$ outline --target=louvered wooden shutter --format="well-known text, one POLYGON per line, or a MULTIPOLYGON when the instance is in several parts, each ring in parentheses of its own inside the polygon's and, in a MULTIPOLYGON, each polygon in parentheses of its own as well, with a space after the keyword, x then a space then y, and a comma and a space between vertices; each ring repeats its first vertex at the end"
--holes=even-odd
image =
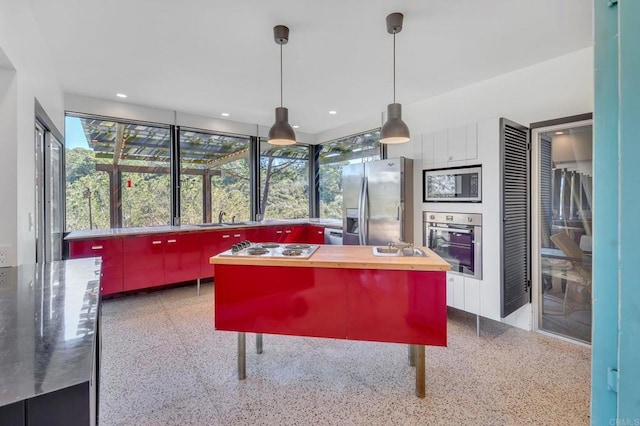
POLYGON ((502 256, 501 317, 505 317, 530 301, 529 290, 529 268, 530 264, 529 233, 530 216, 529 211, 529 167, 528 128, 505 119, 501 119, 501 150, 502 168, 501 172, 502 198, 502 256))

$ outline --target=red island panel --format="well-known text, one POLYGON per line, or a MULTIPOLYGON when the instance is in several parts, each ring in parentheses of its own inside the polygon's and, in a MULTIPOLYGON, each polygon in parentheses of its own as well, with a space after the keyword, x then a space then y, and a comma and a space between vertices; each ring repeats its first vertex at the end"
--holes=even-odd
POLYGON ((215 326, 218 330, 335 338, 426 345, 446 346, 446 295, 445 272, 436 271, 387 270, 299 267, 281 267, 217 264, 215 268, 215 326))
POLYGON ((379 270, 350 270, 335 270, 345 271, 347 275, 342 275, 347 281, 347 339, 438 346, 446 346, 446 272, 379 270))
POLYGON ((311 268, 295 268, 255 266, 215 265, 215 328, 219 330, 335 338, 344 338, 346 331, 346 314, 345 283, 340 280, 326 281, 322 270, 311 268))

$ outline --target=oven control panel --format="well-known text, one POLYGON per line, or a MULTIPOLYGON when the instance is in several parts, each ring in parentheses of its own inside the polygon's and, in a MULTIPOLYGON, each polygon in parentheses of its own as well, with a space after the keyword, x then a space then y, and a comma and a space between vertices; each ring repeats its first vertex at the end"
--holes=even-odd
POLYGON ((476 226, 482 226, 482 215, 475 213, 455 213, 433 212, 423 212, 423 222, 445 223, 462 224, 476 226))

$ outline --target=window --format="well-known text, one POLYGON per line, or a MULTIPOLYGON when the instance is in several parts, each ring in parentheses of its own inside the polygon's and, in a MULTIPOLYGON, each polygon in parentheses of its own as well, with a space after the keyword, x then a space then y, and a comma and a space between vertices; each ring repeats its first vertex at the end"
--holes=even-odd
POLYGON ((379 130, 372 131, 328 142, 322 144, 319 159, 319 195, 320 217, 328 219, 339 219, 343 218, 342 203, 342 167, 347 164, 371 161, 380 159, 379 130))
POLYGON ((262 140, 256 151, 251 148, 256 139, 248 136, 223 134, 181 127, 175 135, 177 142, 172 139, 173 126, 145 123, 79 114, 67 114, 66 119, 66 231, 171 225, 173 216, 179 217, 181 224, 228 222, 242 222, 255 219, 250 215, 254 206, 262 219, 290 219, 310 217, 310 163, 319 167, 319 195, 320 217, 338 219, 342 218, 342 167, 346 164, 380 159, 379 131, 372 131, 332 141, 317 147, 298 144, 291 146, 272 146, 262 140), (179 164, 172 164, 172 145, 179 148, 180 184, 172 193, 171 171, 179 164), (179 212, 172 212, 172 195, 179 199, 179 212), (320 156, 318 162, 309 161, 312 152, 320 156), (256 174, 252 174, 252 164, 260 164, 256 174), (251 193, 259 193, 258 199, 251 199, 251 193), (254 151, 259 158, 252 158, 254 151), (258 182, 251 181, 256 175, 258 182))
POLYGON ((260 187, 261 191, 260 210, 264 219, 281 219, 304 218, 309 217, 309 147, 301 145, 283 146, 272 146, 262 141, 260 147, 260 187))
POLYGON ((190 130, 180 130, 180 149, 181 167, 180 212, 182 224, 195 224, 199 223, 245 221, 250 219, 249 152, 250 139, 246 137, 222 135, 190 130))
POLYGON ((85 229, 99 229, 166 225, 171 223, 170 203, 170 128, 144 124, 92 117, 67 115, 66 120, 66 179, 67 183, 66 202, 66 231, 85 229))

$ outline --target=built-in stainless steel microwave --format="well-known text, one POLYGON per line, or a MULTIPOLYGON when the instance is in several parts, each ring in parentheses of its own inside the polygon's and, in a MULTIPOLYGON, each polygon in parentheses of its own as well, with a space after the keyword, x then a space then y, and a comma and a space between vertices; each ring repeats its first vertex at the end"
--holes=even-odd
POLYGON ((446 168, 427 170, 423 170, 423 202, 481 202, 482 198, 482 167, 479 165, 453 168, 446 168))

